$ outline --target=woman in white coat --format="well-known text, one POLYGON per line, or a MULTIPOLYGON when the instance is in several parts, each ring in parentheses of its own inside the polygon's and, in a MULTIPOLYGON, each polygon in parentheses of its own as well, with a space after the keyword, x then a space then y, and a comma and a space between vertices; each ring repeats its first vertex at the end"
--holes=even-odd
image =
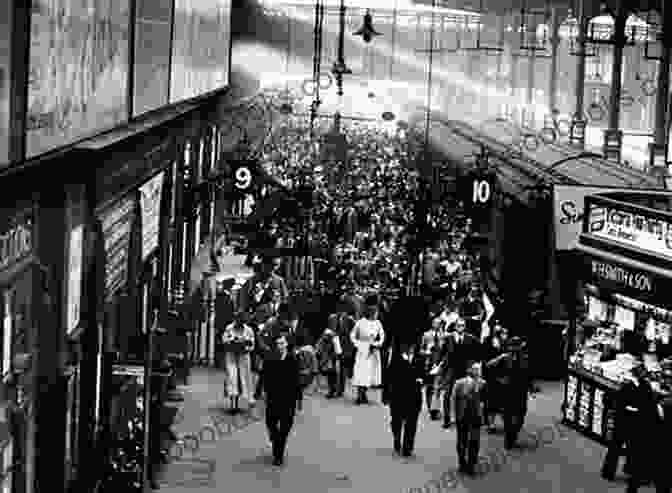
POLYGON ((367 388, 380 386, 382 382, 382 359, 380 350, 385 338, 384 330, 381 323, 378 319, 378 310, 376 306, 368 305, 365 310, 364 317, 359 320, 352 329, 350 337, 356 349, 356 354, 352 381, 352 385, 358 389, 356 404, 368 404, 367 388))

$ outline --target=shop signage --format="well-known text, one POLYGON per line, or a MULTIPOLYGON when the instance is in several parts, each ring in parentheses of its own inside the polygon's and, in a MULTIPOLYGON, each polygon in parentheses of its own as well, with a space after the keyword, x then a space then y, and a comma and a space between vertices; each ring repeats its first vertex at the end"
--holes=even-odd
POLYGON ((629 189, 624 189, 604 187, 594 187, 567 185, 554 185, 554 225, 557 250, 571 250, 575 248, 577 241, 582 229, 582 225, 584 214, 584 200, 586 196, 602 192, 625 191, 629 191, 629 189))
POLYGON ((645 211, 638 213, 627 211, 608 205, 602 205, 591 203, 589 211, 588 224, 588 232, 594 236, 602 238, 640 249, 647 252, 672 258, 672 221, 655 217, 645 211))
POLYGON ((158 247, 160 227, 160 215, 162 192, 165 172, 161 172, 151 179, 140 188, 140 199, 142 230, 142 261, 145 261, 150 254, 158 247))
POLYGON ((126 284, 128 272, 128 262, 131 231, 135 209, 135 202, 130 198, 125 198, 115 204, 99 216, 102 224, 106 260, 105 277, 105 293, 108 298, 126 284))
POLYGON ((583 256, 583 279, 593 283, 598 286, 632 298, 658 306, 665 307, 670 307, 669 293, 672 289, 672 279, 657 273, 641 268, 630 265, 628 259, 624 257, 622 261, 605 258, 599 255, 587 254, 583 256))
POLYGON ((29 214, 24 216, 14 222, 10 229, 0 236, 0 271, 12 266, 32 253, 33 249, 33 240, 32 236, 33 232, 32 220, 29 214))
POLYGON ((593 279, 607 281, 634 290, 646 293, 652 293, 654 288, 654 284, 652 275, 630 268, 621 266, 594 258, 590 260, 591 271, 593 279))

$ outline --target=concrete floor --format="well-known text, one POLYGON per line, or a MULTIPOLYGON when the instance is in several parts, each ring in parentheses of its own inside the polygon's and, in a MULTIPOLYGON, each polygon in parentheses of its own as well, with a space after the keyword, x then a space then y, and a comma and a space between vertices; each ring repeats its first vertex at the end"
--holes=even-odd
MULTIPOLYGON (((319 391, 307 398, 304 410, 297 418, 288 446, 286 464, 280 468, 271 465, 270 451, 263 419, 263 402, 251 413, 262 420, 237 417, 236 432, 210 442, 210 432, 203 432, 206 442, 195 452, 187 450, 180 459, 168 464, 160 476, 160 491, 174 493, 217 491, 227 493, 254 493, 277 492, 283 493, 374 492, 448 492, 595 493, 624 491, 625 485, 622 478, 612 483, 602 480, 598 474, 605 449, 558 423, 563 386, 559 383, 541 383, 542 392, 530 401, 530 410, 521 439, 521 449, 506 457, 502 455, 503 439, 501 434, 489 435, 483 432, 481 450, 481 473, 474 478, 456 475, 455 430, 442 430, 438 422, 429 421, 425 409, 421 415, 414 458, 404 459, 394 456, 389 428, 389 409, 380 403, 380 391, 373 392, 374 403, 367 406, 354 406, 352 399, 326 400, 319 391), (543 443, 537 448, 533 447, 535 435, 543 443)), ((197 433, 205 425, 212 425, 212 415, 228 421, 234 419, 224 413, 223 376, 220 370, 194 369, 181 406, 184 419, 173 427, 178 437, 197 433)))

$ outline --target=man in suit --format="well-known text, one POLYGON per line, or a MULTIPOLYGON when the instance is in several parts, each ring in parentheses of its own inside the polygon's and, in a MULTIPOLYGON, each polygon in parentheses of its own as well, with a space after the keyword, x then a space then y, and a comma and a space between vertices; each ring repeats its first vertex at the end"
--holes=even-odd
POLYGON ((485 390, 485 381, 481 376, 481 365, 477 361, 470 365, 467 375, 456 382, 452 398, 455 411, 457 434, 457 448, 459 463, 459 471, 468 474, 474 474, 478 459, 480 444, 480 429, 484 422, 485 390))
POLYGON ((275 322, 270 327, 271 333, 275 336, 283 333, 286 337, 291 352, 295 351, 298 340, 305 340, 308 338, 304 330, 299 323, 299 316, 297 312, 291 310, 288 304, 284 303, 280 307, 278 316, 275 322))
POLYGON ((528 396, 533 387, 529 372, 529 365, 525 342, 519 337, 512 337, 507 343, 505 352, 487 363, 488 373, 496 380, 502 395, 506 396, 503 403, 503 415, 505 434, 505 447, 508 451, 514 447, 519 433, 523 426, 527 410, 528 396))
POLYGON ((626 492, 633 493, 650 480, 656 478, 657 491, 666 491, 664 481, 658 469, 664 469, 668 466, 657 457, 663 454, 653 445, 663 429, 663 408, 658 405, 656 396, 648 380, 645 366, 641 364, 632 368, 630 380, 625 382, 619 390, 616 397, 616 427, 602 467, 602 477, 609 480, 614 480, 619 458, 625 443, 627 456, 625 468, 629 474, 626 492))
POLYGON ((469 363, 480 359, 480 342, 473 335, 466 333, 466 323, 464 319, 460 317, 455 323, 455 332, 446 338, 441 352, 440 361, 441 368, 439 372, 439 393, 443 393, 443 428, 447 429, 452 426, 451 415, 451 398, 455 382, 466 375, 469 363))
POLYGON ((281 305, 283 301, 282 296, 282 291, 279 289, 271 289, 271 299, 266 303, 259 305, 255 311, 254 320, 256 324, 261 324, 272 317, 277 317, 279 314, 281 305))
POLYGON ((422 405, 422 389, 427 369, 427 358, 418 348, 417 341, 410 341, 400 341, 397 349, 393 349, 389 370, 390 376, 387 383, 391 416, 391 425, 394 441, 394 449, 396 453, 408 458, 413 454, 414 443, 419 415, 422 405))
POLYGON ((274 266, 271 258, 266 258, 259 264, 255 264, 255 274, 247 280, 241 288, 239 296, 239 309, 243 311, 254 311, 259 305, 270 301, 272 291, 277 289, 281 292, 282 300, 287 300, 289 296, 288 288, 285 279, 277 274, 273 273, 274 266))
POLYGON ((478 287, 476 285, 472 285, 467 297, 463 302, 460 308, 460 313, 467 321, 467 331, 476 337, 480 338, 482 325, 485 313, 485 309, 481 294, 478 287))
POLYGON ((285 334, 279 333, 275 337, 276 352, 265 361, 263 370, 266 390, 266 424, 272 445, 273 464, 280 467, 284 462, 285 450, 288 436, 293 426, 299 389, 299 373, 297 360, 288 347, 288 343, 285 334))
POLYGON ((338 381, 336 397, 343 396, 347 379, 352 377, 352 373, 355 359, 355 347, 351 340, 350 335, 355 325, 356 321, 353 317, 344 311, 340 311, 329 316, 328 327, 335 331, 339 338, 342 352, 340 356, 340 361, 338 377, 338 381))

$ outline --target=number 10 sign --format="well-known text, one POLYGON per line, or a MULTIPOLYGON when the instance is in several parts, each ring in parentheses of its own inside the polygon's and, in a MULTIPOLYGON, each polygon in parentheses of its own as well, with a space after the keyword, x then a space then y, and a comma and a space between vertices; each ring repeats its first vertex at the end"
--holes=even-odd
POLYGON ((490 201, 492 194, 492 188, 490 183, 487 179, 483 178, 475 178, 472 183, 472 203, 485 205, 490 201))

